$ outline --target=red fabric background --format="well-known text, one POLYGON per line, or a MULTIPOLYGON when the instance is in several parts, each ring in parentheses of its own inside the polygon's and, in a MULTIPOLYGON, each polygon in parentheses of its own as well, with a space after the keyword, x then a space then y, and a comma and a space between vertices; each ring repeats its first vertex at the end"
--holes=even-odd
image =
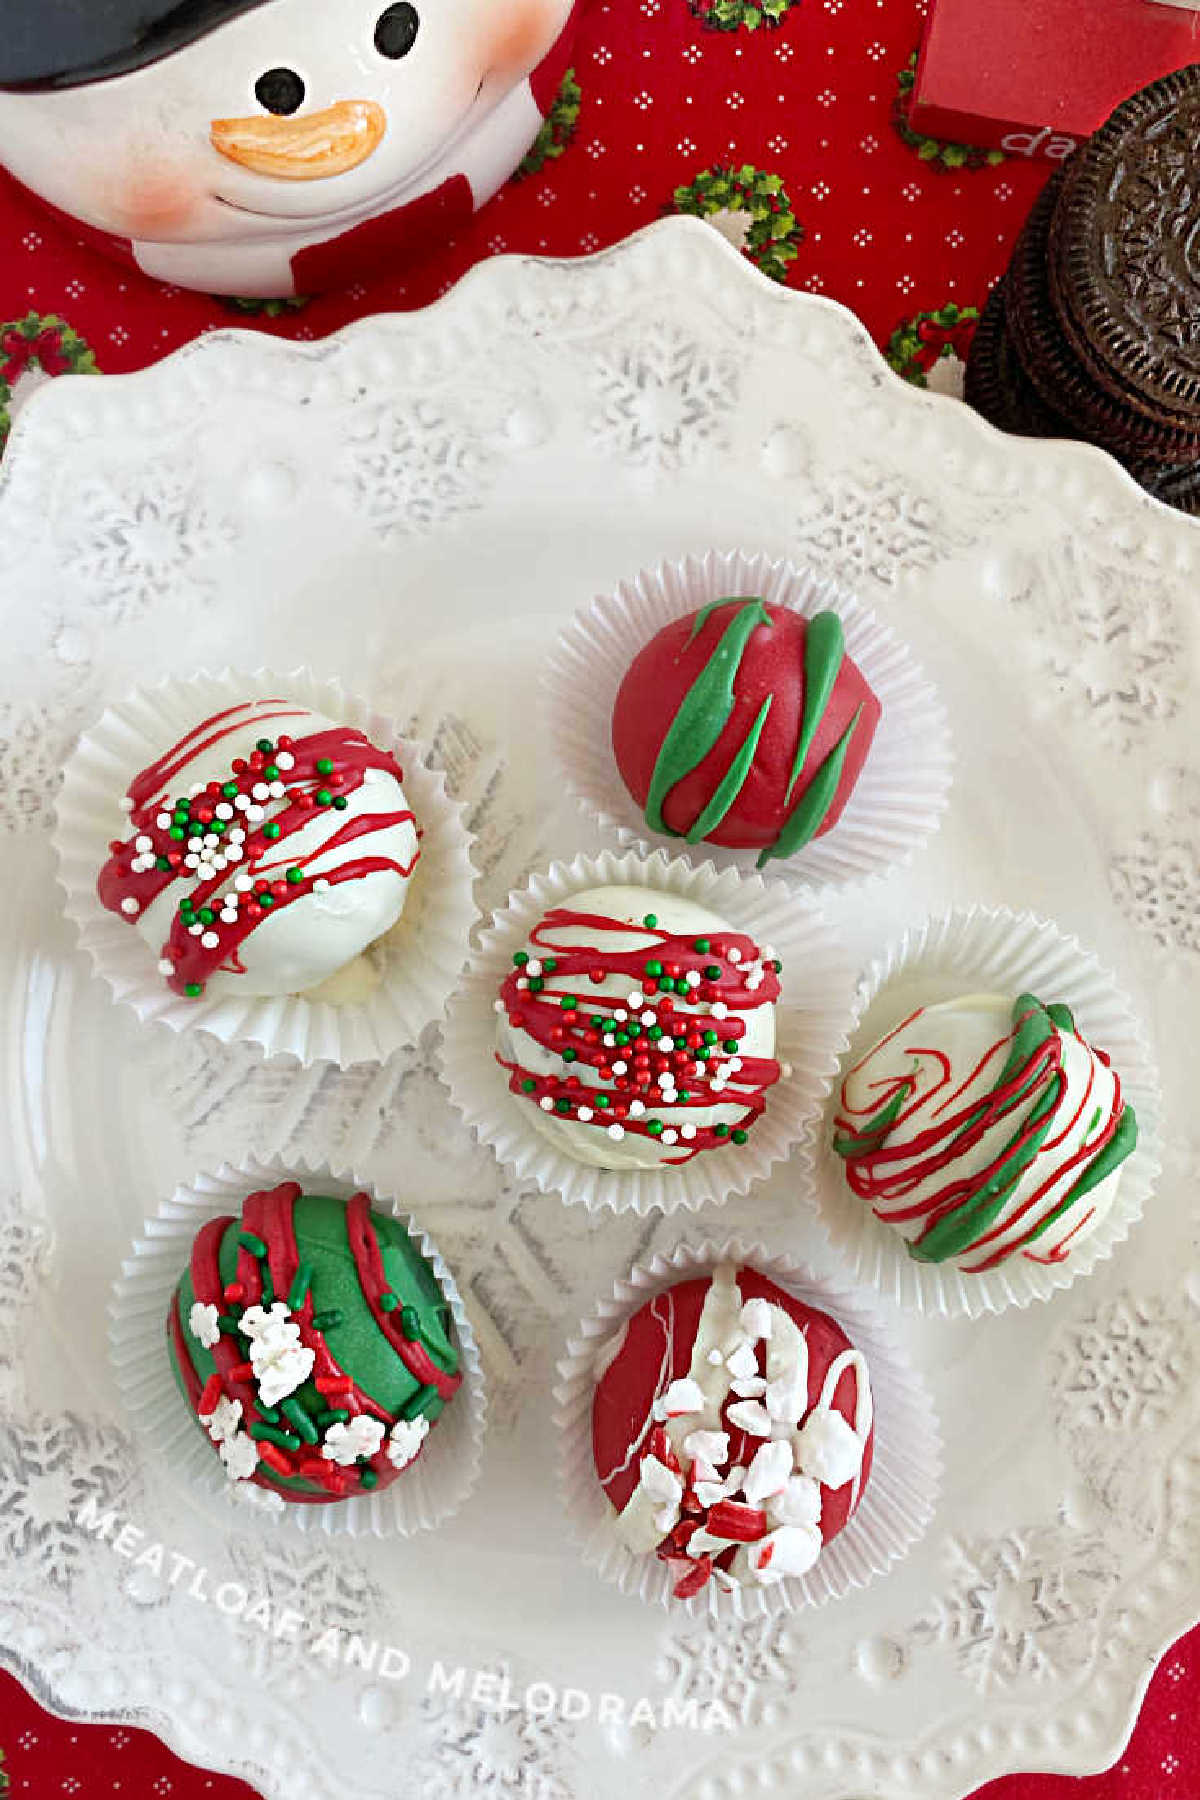
MULTIPOLYGON (((778 174, 806 235, 787 274, 790 285, 824 293, 857 310, 882 344, 904 319, 947 302, 980 305, 1046 172, 1046 164, 1019 162, 955 172, 921 161, 891 128, 897 78, 920 38, 922 0, 799 0, 777 30, 719 32, 706 28, 687 0, 590 0, 574 62, 583 97, 577 131, 565 155, 507 189, 463 234, 437 246, 420 266, 354 290, 327 295, 279 319, 245 318, 221 302, 161 286, 104 260, 8 185, 0 183, 0 327, 31 312, 62 316, 90 345, 103 372, 141 367, 205 331, 235 323, 287 337, 317 338, 366 313, 420 306, 444 292, 472 263, 501 251, 575 255, 599 249, 671 209, 673 192, 719 161, 778 174)), ((176 1799, 247 1800, 249 1788, 187 1768, 146 1733, 62 1724, 41 1711, 12 1679, 0 1675, 0 1734, 15 1795, 174 1795, 176 1799)), ((1182 1642, 1157 1673, 1130 1750, 1111 1773, 1077 1783, 1053 1777, 1013 1777, 983 1790, 991 1800, 1165 1800, 1200 1793, 1200 1632, 1182 1642)))

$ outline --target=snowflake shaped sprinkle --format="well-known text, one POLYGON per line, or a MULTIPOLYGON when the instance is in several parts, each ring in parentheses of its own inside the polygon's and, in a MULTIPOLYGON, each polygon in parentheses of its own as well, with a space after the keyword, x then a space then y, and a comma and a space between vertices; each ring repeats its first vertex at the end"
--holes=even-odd
POLYGON ((205 1425, 213 1442, 221 1444, 235 1437, 239 1429, 242 1416, 242 1403, 223 1394, 211 1413, 199 1415, 201 1423, 205 1425))
POLYGON ((347 1423, 336 1423, 328 1429, 321 1453, 326 1459, 345 1467, 353 1466, 360 1458, 371 1458, 377 1454, 383 1441, 384 1427, 381 1421, 360 1414, 347 1423))
POLYGON ((257 1468, 259 1457, 258 1447, 254 1440, 240 1430, 221 1443, 219 1452, 230 1480, 235 1481, 246 1480, 253 1476, 257 1468))
POLYGON ((429 1431, 429 1420, 421 1416, 411 1421, 399 1420, 392 1429, 388 1443, 388 1459, 397 1470, 405 1469, 415 1458, 429 1431))
POLYGON ((189 1316, 189 1328, 192 1334, 204 1348, 211 1349, 218 1343, 220 1336, 219 1311, 216 1305, 196 1301, 191 1308, 189 1316))
POLYGON ((250 1340, 250 1357, 263 1404, 271 1408, 296 1391, 311 1375, 315 1362, 315 1352, 300 1342, 300 1327, 291 1319, 288 1307, 283 1302, 275 1302, 268 1313, 260 1305, 246 1309, 239 1322, 239 1328, 250 1340))

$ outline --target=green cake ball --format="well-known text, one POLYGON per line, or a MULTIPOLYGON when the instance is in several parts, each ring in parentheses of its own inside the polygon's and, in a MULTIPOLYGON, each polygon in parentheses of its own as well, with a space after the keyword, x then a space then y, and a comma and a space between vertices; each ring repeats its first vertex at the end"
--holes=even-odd
POLYGON ((295 1181, 248 1195, 240 1217, 215 1217, 197 1233, 189 1263, 172 1297, 168 1319, 169 1350, 177 1383, 233 1482, 250 1481, 294 1503, 325 1504, 390 1486, 421 1452, 425 1437, 463 1381, 450 1307, 432 1268, 398 1220, 373 1210, 365 1192, 340 1199, 304 1193, 295 1181))

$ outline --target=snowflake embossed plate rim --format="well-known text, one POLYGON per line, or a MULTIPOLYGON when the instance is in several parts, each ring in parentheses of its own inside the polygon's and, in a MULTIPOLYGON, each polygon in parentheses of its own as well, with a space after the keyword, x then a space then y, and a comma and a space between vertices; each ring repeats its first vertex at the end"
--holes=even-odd
MULTIPOLYGON (((673 219, 592 260, 487 263, 427 313, 366 321, 315 345, 222 332, 137 375, 51 383, 21 413, 0 476, 0 572, 8 632, 0 677, 0 835, 21 839, 0 892, 0 1036, 15 1104, 0 1123, 0 1537, 0 1657, 64 1713, 148 1723, 184 1756, 241 1774, 273 1800, 331 1800, 348 1775, 367 1800, 473 1793, 492 1756, 509 1789, 548 1796, 682 1794, 696 1800, 801 1787, 810 1800, 954 1800, 1009 1769, 1097 1770, 1118 1755, 1157 1655, 1200 1613, 1200 1350, 1197 1337, 1200 1141, 1184 1132, 1189 1045, 1175 1017, 1200 1003, 1200 773, 1187 682, 1200 676, 1196 526, 1151 502, 1099 451, 1004 439, 956 403, 900 384, 847 311, 765 281, 705 224, 673 219), (376 1071, 276 1074, 252 1054, 173 1041, 157 1066, 79 964, 56 914, 46 825, 63 756, 79 729, 130 686, 203 664, 215 638, 237 637, 240 659, 270 660, 281 606, 295 655, 340 677, 433 745, 479 831, 486 911, 533 867, 596 845, 530 749, 521 695, 562 620, 639 566, 751 537, 771 552, 825 567, 904 635, 967 730, 951 815, 914 867, 855 896, 837 923, 860 966, 906 926, 950 904, 1026 905, 1078 935, 1116 974, 1150 1029, 1166 1092, 1168 1160, 1155 1205, 1116 1257, 1043 1308, 971 1324, 897 1320, 937 1402, 947 1449, 946 1496, 930 1534, 887 1579, 807 1621, 731 1633, 648 1616, 583 1569, 548 1493, 517 1478, 509 1441, 534 1443, 561 1335, 627 1266, 714 1228, 714 1220, 613 1218, 597 1239, 548 1197, 513 1189, 487 1154, 454 1138, 427 1044, 376 1071), (283 1545, 250 1515, 214 1519, 142 1455, 121 1414, 103 1351, 107 1281, 160 1196, 225 1154, 235 1133, 266 1155, 339 1156, 428 1218, 473 1314, 497 1406, 479 1497, 405 1565, 394 1548, 283 1545), (721 1684, 738 1729, 717 1739, 654 1727, 521 1717, 494 1731, 457 1704, 341 1669, 315 1682, 302 1657, 143 1579, 73 1528, 70 1496, 90 1493, 217 1568, 355 1630, 404 1634, 397 1599, 433 1655, 683 1705, 721 1684), (534 1557, 558 1605, 529 1605, 520 1572, 534 1557), (301 1712, 329 1754, 295 1749, 301 1712)), ((720 1212, 719 1231, 748 1235, 819 1266, 829 1247, 781 1172, 720 1212)))

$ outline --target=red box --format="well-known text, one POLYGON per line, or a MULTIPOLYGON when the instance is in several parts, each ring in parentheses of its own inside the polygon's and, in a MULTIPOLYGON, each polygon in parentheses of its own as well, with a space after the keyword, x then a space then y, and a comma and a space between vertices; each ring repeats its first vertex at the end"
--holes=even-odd
POLYGON ((1200 59, 1200 12, 1151 0, 932 0, 908 116, 912 129, 924 136, 1062 161, 1130 94, 1163 74, 1200 59))

